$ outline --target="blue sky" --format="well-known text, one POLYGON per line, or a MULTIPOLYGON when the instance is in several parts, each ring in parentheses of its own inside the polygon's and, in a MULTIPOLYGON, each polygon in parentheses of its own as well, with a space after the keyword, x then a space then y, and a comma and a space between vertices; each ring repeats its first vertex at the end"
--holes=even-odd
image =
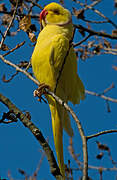
MULTIPOLYGON (((23 126, 21 122, 17 122, 8 125, 0 124, 0 174, 1 178, 5 178, 8 179, 8 171, 10 171, 12 177, 18 180, 23 178, 18 171, 19 168, 23 169, 28 175, 32 175, 37 167, 42 156, 42 149, 38 143, 28 129, 23 126)), ((33 92, 37 86, 21 73, 17 76, 9 83, 3 83, 1 79, 4 73, 8 79, 15 71, 13 68, 6 65, 0 60, 0 93, 1 93, 11 99, 12 102, 15 103, 18 108, 23 111, 29 111, 31 115, 32 121, 41 131, 46 139, 48 139, 51 147, 55 155, 55 150, 53 140, 51 121, 50 113, 48 105, 43 103, 39 103, 33 96, 33 92)), ((110 129, 117 129, 117 118, 116 114, 117 110, 117 104, 113 103, 109 103, 111 110, 108 114, 105 101, 102 99, 88 95, 87 94, 84 101, 74 107, 71 103, 70 105, 78 116, 81 122, 84 129, 86 135, 94 134, 99 131, 110 129)), ((79 60, 78 65, 79 73, 82 80, 87 90, 95 91, 101 93, 113 82, 117 86, 117 72, 113 70, 112 65, 117 65, 117 57, 110 55, 102 55, 100 56, 95 56, 91 58, 84 61, 79 60)), ((117 134, 110 134, 89 140, 88 144, 89 160, 89 165, 98 166, 111 167, 113 166, 106 151, 102 160, 97 160, 96 156, 99 152, 97 147, 96 140, 100 141, 102 143, 107 144, 111 151, 112 158, 117 162, 117 146, 116 144, 117 134)), ((15 47, 17 43, 21 43, 24 39, 26 41, 25 45, 11 54, 5 58, 15 63, 17 63, 22 60, 29 60, 33 51, 32 45, 27 36, 25 32, 21 31, 17 34, 18 35, 11 38, 9 36, 6 40, 5 43, 11 48, 15 47)), ((82 146, 81 139, 79 134, 75 122, 71 117, 72 124, 74 131, 75 136, 74 136, 73 140, 75 152, 80 155, 80 160, 82 160, 82 146)), ((116 17, 113 17, 113 9, 112 1, 102 0, 104 1, 97 6, 101 11, 115 22, 117 21, 116 17)), ((50 171, 46 157, 44 157, 39 172, 38 179, 41 180, 54 179, 50 173, 50 171)), ((71 162, 71 167, 77 168, 77 165, 70 155, 68 151, 69 139, 65 132, 64 134, 64 150, 65 162, 66 164, 69 158, 71 162)), ((99 30, 106 29, 107 33, 111 33, 112 29, 111 25, 105 24, 101 26, 90 26, 98 31, 99 30)), ((114 179, 117 172, 103 172, 103 179, 114 179)), ((89 176, 97 180, 99 179, 99 174, 94 170, 89 170, 89 176)), ((115 88, 108 92, 107 95, 114 98, 117 98, 117 88, 115 88)), ((8 111, 4 105, 0 104, 0 118, 2 117, 2 113, 8 111)), ((65 7, 71 10, 71 0, 65 2, 65 7)), ((81 174, 78 170, 78 172, 74 172, 74 179, 78 179, 81 174)), ((79 34, 75 37, 75 41, 78 41, 82 39, 81 35, 79 34)), ((88 11, 87 17, 94 19, 93 15, 88 11)), ((75 23, 79 23, 82 21, 77 21, 74 17, 73 22, 75 23)), ((40 4, 43 5, 43 1, 39 0, 40 4)), ((40 10, 37 9, 34 11, 40 13, 40 10)), ((53 1, 46 1, 46 4, 51 2, 53 1)), ((17 23, 14 28, 17 29, 17 23)), ((114 45, 117 42, 113 41, 114 45)), ((39 24, 37 26, 39 31, 39 24)), ((38 22, 33 21, 38 24, 38 22)), ((9 6, 9 2, 7 5, 9 6)), ((72 3, 73 5, 76 3, 72 3)))

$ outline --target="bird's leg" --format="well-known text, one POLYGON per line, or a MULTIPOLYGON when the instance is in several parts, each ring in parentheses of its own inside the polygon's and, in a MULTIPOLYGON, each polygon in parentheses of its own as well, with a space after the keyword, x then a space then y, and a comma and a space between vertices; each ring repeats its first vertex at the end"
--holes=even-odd
POLYGON ((49 85, 45 84, 46 83, 41 83, 37 89, 35 90, 34 90, 33 94, 35 98, 36 96, 40 99, 37 100, 40 102, 42 102, 42 100, 46 103, 47 103, 46 100, 41 96, 47 93, 46 92, 45 88, 50 89, 49 85))

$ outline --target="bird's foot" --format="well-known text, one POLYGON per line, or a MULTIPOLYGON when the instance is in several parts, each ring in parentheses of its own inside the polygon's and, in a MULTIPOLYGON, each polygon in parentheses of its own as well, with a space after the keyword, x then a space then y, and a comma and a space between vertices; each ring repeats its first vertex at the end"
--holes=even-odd
POLYGON ((42 100, 46 103, 48 102, 41 96, 47 93, 46 92, 45 88, 50 89, 49 85, 45 84, 46 83, 41 83, 37 89, 36 90, 35 89, 33 93, 34 97, 38 97, 38 101, 41 102, 42 102, 42 100))

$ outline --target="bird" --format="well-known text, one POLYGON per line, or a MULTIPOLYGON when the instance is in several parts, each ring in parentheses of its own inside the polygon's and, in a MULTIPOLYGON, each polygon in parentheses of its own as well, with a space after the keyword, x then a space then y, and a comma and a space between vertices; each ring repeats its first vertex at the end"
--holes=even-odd
MULTIPOLYGON (((44 84, 49 86, 49 90, 54 92, 56 88, 56 95, 60 98, 66 103, 71 102, 75 105, 80 103, 80 100, 83 100, 85 97, 85 93, 84 86, 77 73, 77 57, 73 47, 70 43, 72 41, 74 26, 73 28, 72 17, 70 11, 66 9, 62 6, 56 2, 52 2, 44 7, 44 8, 40 14, 40 21, 42 28, 39 34, 31 59, 32 66, 33 72, 36 78, 40 84, 44 84), (59 76, 59 81, 58 79, 59 76)), ((74 135, 70 120, 69 114, 64 107, 59 104, 51 95, 46 94, 45 96, 48 102, 51 113, 52 125, 54 141, 56 152, 59 167, 61 175, 65 180, 65 169, 63 151, 63 128, 71 138, 74 135)))

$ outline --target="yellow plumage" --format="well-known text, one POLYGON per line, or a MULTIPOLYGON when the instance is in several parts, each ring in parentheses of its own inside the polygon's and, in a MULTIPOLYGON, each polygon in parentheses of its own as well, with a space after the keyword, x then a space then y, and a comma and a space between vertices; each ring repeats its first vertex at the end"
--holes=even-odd
MULTIPOLYGON (((67 52, 69 49, 69 42, 72 37, 73 27, 70 12, 62 7, 62 6, 56 3, 51 3, 46 6, 40 15, 40 17, 43 28, 38 37, 36 45, 32 57, 32 66, 35 76, 40 83, 44 83, 48 85, 53 92, 55 90, 57 78, 67 52)), ((74 104, 80 103, 80 99, 84 99, 84 87, 80 79, 77 74, 77 61, 75 53, 72 46, 71 48, 65 62, 64 67, 59 80, 56 91, 56 95, 66 102, 70 101, 74 104)), ((70 121, 69 116, 66 110, 61 106, 50 96, 46 95, 49 105, 51 111, 52 121, 53 133, 58 162, 61 174, 65 179, 65 170, 63 156, 63 127, 67 133, 71 136, 73 136, 73 132, 70 121)))

